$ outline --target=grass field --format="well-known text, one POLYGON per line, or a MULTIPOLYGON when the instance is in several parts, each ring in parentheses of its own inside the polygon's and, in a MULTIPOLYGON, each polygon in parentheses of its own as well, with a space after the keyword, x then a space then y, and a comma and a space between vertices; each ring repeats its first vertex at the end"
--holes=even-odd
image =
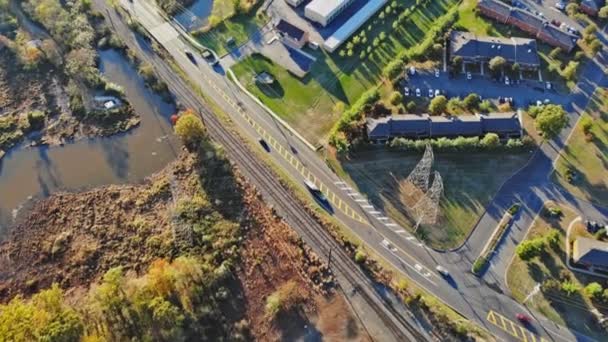
POLYGON ((590 137, 586 137, 580 123, 575 129, 566 147, 556 164, 556 171, 553 175, 554 181, 561 185, 570 192, 587 200, 598 203, 604 206, 608 206, 608 89, 600 88, 595 91, 584 116, 591 118, 592 124, 590 137), (565 175, 568 168, 575 170, 577 175, 572 185, 567 181, 565 175))
POLYGON ((219 22, 210 29, 193 32, 193 37, 199 41, 203 45, 212 49, 221 56, 227 54, 229 48, 233 48, 246 42, 257 30, 268 22, 268 18, 264 15, 256 15, 257 10, 263 1, 260 1, 247 12, 232 16, 230 13, 234 12, 234 5, 232 1, 222 0, 218 3, 214 2, 214 5, 210 19, 215 16, 219 22), (234 38, 234 44, 227 46, 226 42, 230 38, 234 38))
MULTIPOLYGON (((318 58, 309 75, 302 79, 297 78, 281 68, 260 57, 248 57, 232 68, 243 84, 248 84, 248 89, 256 95, 267 105, 293 125, 297 130, 307 136, 314 143, 324 139, 337 116, 332 114, 332 109, 337 101, 342 101, 348 106, 358 99, 363 92, 378 84, 382 68, 400 52, 417 46, 448 11, 456 6, 457 0, 437 0, 420 7, 411 13, 405 24, 392 29, 393 17, 382 20, 375 17, 363 26, 368 37, 374 37, 381 32, 386 32, 387 38, 378 47, 374 47, 372 53, 361 61, 358 56, 342 58, 337 53, 327 54, 321 51, 312 53, 318 58), (253 74, 262 71, 271 71, 278 81, 277 92, 259 88, 251 81, 253 74)), ((404 4, 409 7, 414 1, 404 0, 404 4)))
MULTIPOLYGON (((606 284, 605 280, 595 278, 582 274, 570 271, 565 264, 566 252, 565 248, 566 230, 571 222, 577 215, 574 210, 564 207, 560 207, 564 214, 560 219, 548 218, 542 215, 535 220, 528 235, 528 239, 544 236, 552 229, 557 229, 560 233, 560 243, 563 248, 556 250, 546 247, 546 254, 527 263, 516 256, 507 271, 507 282, 513 296, 518 302, 523 302, 532 290, 536 284, 548 279, 556 279, 568 275, 572 281, 582 288, 590 282, 597 281, 604 285, 606 284)), ((593 309, 593 305, 589 299, 579 293, 568 296, 560 290, 545 294, 541 291, 528 301, 528 305, 548 318, 555 322, 576 330, 598 340, 605 340, 606 335, 595 325, 596 321, 589 310, 593 309)), ((554 202, 545 203, 545 207, 555 206, 554 202)))
MULTIPOLYGON (((440 203, 441 211, 441 223, 433 227, 422 227, 418 232, 423 234, 430 245, 436 248, 445 249, 454 248, 462 243, 501 184, 527 161, 529 154, 525 153, 518 154, 482 153, 469 154, 449 153, 436 153, 434 169, 440 172, 444 184, 445 194, 440 203)), ((398 152, 386 151, 382 148, 359 153, 350 161, 342 161, 341 165, 333 165, 343 178, 347 179, 377 207, 384 211, 393 219, 407 228, 412 228, 413 224, 404 212, 403 207, 398 197, 395 180, 401 180, 407 177, 421 157, 419 153, 398 152)))

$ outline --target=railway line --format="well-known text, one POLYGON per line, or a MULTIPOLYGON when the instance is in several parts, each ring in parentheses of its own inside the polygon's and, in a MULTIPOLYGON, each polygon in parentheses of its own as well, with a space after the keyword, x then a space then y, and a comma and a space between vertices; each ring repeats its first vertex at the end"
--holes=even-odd
POLYGON ((120 34, 124 42, 134 51, 138 51, 141 58, 150 63, 183 105, 195 109, 205 123, 211 138, 223 146, 230 160, 234 162, 245 176, 256 186, 265 198, 270 200, 275 204, 275 208, 283 217, 315 251, 320 256, 327 260, 331 249, 332 253, 331 269, 338 279, 340 286, 348 298, 348 288, 353 289, 367 304, 388 329, 396 341, 429 341, 429 337, 422 333, 395 308, 384 300, 376 290, 373 282, 341 247, 328 231, 304 208, 291 192, 280 183, 274 173, 262 162, 255 157, 244 142, 226 127, 208 107, 172 69, 158 56, 152 51, 145 51, 140 42, 137 41, 123 22, 117 24, 116 15, 109 17, 115 30, 120 34))

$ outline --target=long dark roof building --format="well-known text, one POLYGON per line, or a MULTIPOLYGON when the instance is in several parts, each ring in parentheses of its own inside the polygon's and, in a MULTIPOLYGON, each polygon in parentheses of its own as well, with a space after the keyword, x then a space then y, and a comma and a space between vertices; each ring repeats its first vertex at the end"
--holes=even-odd
POLYGON ((454 116, 450 117, 408 114, 402 115, 395 115, 378 119, 367 119, 367 126, 368 138, 373 141, 383 141, 397 137, 403 137, 411 139, 448 137, 452 138, 461 136, 466 137, 482 136, 488 133, 495 133, 504 139, 508 138, 521 137, 522 133, 521 115, 518 111, 509 113, 500 113, 454 116))
POLYGON ((573 242, 573 260, 577 263, 588 266, 599 267, 606 269, 608 269, 608 243, 602 242, 594 239, 579 237, 573 242))
POLYGON ((556 27, 544 19, 528 11, 516 7, 512 7, 498 0, 478 0, 477 8, 481 14, 499 21, 504 24, 513 25, 533 35, 537 38, 551 45, 559 47, 569 52, 575 47, 578 37, 562 30, 556 27))
POLYGON ((469 32, 453 31, 450 37, 450 57, 459 56, 468 61, 488 61, 497 56, 501 56, 508 62, 512 64, 517 63, 521 66, 535 68, 539 67, 540 61, 538 54, 536 41, 534 39, 520 38, 504 38, 484 36, 478 36, 469 32))

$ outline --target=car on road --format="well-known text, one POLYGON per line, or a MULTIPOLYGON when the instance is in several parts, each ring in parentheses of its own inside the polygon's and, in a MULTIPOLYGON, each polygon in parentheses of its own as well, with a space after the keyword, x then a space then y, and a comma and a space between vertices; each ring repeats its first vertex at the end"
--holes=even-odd
POLYGON ((408 87, 404 87, 404 94, 405 96, 409 96, 410 95, 410 91, 408 87))
POLYGON ((472 79, 472 75, 471 72, 467 72, 466 75, 467 80, 471 80, 472 79))
POLYGON ((185 50, 184 52, 187 57, 192 63, 196 65, 197 63, 197 62, 192 52, 188 50, 185 50))
POLYGON ((416 92, 415 90, 416 94, 416 97, 420 97, 421 95, 421 93, 420 88, 416 88, 416 92))
POLYGON ((267 142, 263 139, 259 139, 259 142, 262 147, 266 152, 271 152, 270 147, 267 142))
POLYGON ((439 69, 435 69, 434 72, 435 77, 438 78, 440 76, 440 72, 439 69))
POLYGON ((517 319, 518 320, 523 323, 527 324, 531 322, 533 320, 529 316, 523 313, 519 313, 515 315, 517 319))
POLYGON ((214 53, 207 49, 205 49, 201 54, 201 55, 206 62, 210 65, 213 66, 218 64, 219 62, 214 53))
POLYGON ((315 183, 307 179, 303 181, 305 185, 314 198, 327 210, 331 213, 333 209, 328 199, 327 198, 316 185, 315 183))
POLYGON ((437 265, 435 269, 439 273, 444 277, 449 277, 450 275, 449 271, 444 267, 440 265, 437 265))

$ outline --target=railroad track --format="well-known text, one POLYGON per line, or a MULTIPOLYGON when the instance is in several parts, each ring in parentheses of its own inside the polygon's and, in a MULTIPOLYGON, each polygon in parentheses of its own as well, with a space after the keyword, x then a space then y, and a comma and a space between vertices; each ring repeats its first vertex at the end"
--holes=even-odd
MULTIPOLYGON (((307 242, 315 249, 320 256, 326 258, 332 250, 332 260, 331 267, 334 274, 345 279, 349 284, 367 303, 374 312, 382 321, 394 336, 397 341, 425 341, 429 338, 420 332, 377 293, 372 282, 333 238, 329 232, 301 206, 295 196, 278 181, 276 175, 268 169, 267 165, 260 161, 251 154, 247 145, 225 127, 223 123, 217 118, 204 102, 195 95, 187 84, 168 67, 163 60, 151 51, 144 51, 130 34, 132 33, 121 20, 120 27, 113 26, 119 33, 123 32, 123 41, 153 66, 161 78, 166 81, 173 93, 177 95, 183 104, 194 109, 202 109, 200 115, 208 129, 211 138, 222 145, 230 157, 244 174, 259 190, 263 194, 274 200, 276 209, 291 226, 297 229, 307 242)), ((345 284, 340 284, 343 290, 345 284)))

